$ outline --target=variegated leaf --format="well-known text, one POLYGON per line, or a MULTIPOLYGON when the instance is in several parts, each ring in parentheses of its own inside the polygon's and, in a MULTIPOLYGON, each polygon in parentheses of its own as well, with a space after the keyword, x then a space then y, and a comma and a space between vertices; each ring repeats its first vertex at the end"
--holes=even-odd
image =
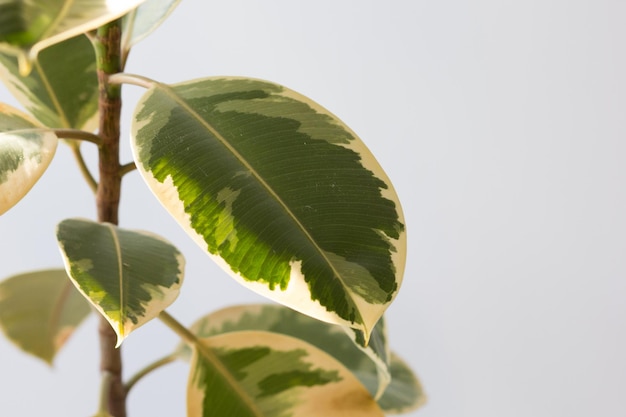
MULTIPOLYGON (((373 396, 379 397, 390 382, 384 320, 379 320, 372 334, 370 346, 364 348, 359 345, 346 334, 343 327, 324 323, 279 305, 256 304, 229 307, 209 314, 196 321, 191 328, 192 332, 202 338, 224 333, 248 330, 257 330, 283 334, 298 338, 311 344, 332 356, 349 369, 366 387, 373 396)), ((189 356, 189 348, 184 344, 180 344, 178 354, 183 358, 189 356)))
POLYGON ((155 85, 142 97, 135 113, 132 130, 135 160, 145 180, 166 208, 198 243, 227 271, 242 284, 267 297, 320 320, 348 325, 364 331, 366 338, 397 292, 403 275, 406 252, 406 239, 399 201, 388 178, 362 141, 336 117, 311 100, 287 88, 264 81, 240 78, 207 78, 171 86, 155 85))
POLYGON ((400 414, 409 412, 414 410, 425 404, 427 399, 425 394, 419 381, 408 365, 397 355, 393 353, 391 355, 390 369, 392 378, 391 383, 387 388, 383 395, 378 401, 379 406, 387 413, 392 414, 400 414))
POLYGON ((24 197, 38 180, 49 165, 56 151, 58 140, 54 133, 41 126, 27 115, 14 108, 0 103, 0 215, 7 211, 24 197))
POLYGON ((72 128, 93 131, 97 125, 98 87, 95 54, 92 44, 83 34, 54 45, 42 51, 34 62, 32 71, 26 77, 19 74, 18 61, 14 56, 0 51, 0 78, 23 106, 38 120, 45 126, 57 128, 72 128))
POLYGON ((31 70, 31 66, 40 51, 47 47, 62 41, 97 28, 124 15, 141 4, 145 0, 48 0, 44 1, 20 0, 7 0, 0 3, 0 49, 5 51, 17 57, 21 73, 25 75, 31 70))
MULTIPOLYGON (((328 325, 304 316, 284 307, 273 305, 244 305, 226 308, 210 314, 197 321, 190 329, 199 337, 204 338, 220 334, 248 330, 258 330, 284 334, 298 338, 314 346, 331 355, 351 371, 377 400, 380 407, 387 413, 398 414, 412 411, 426 402, 426 397, 417 378, 411 369, 394 353, 389 354, 387 344, 384 317, 377 323, 368 347, 363 347, 359 341, 355 339, 351 343, 339 326, 328 325)), ((178 351, 179 355, 187 357, 189 350, 185 345, 181 345, 178 351)))
POLYGON ((75 329, 91 311, 89 305, 79 292, 75 289, 69 280, 65 271, 61 270, 47 270, 27 273, 14 276, 0 282, 0 326, 8 338, 23 350, 38 357, 51 364, 56 354, 72 334, 75 329))
POLYGON ((79 290, 109 322, 118 335, 117 346, 134 330, 155 317, 176 299, 183 279, 184 259, 175 247, 163 239, 147 232, 126 230, 107 223, 103 224, 81 219, 69 219, 61 222, 57 228, 57 237, 67 270, 73 282, 79 290))
POLYGON ((160 25, 167 18, 180 2, 182 0, 146 0, 144 3, 124 16, 124 39, 122 45, 123 50, 127 50, 146 37, 160 25))
POLYGON ((349 371, 333 358, 311 345, 294 338, 274 333, 258 332, 233 332, 201 340, 203 347, 194 349, 187 397, 188 417, 221 417, 226 416, 249 417, 308 417, 313 416, 336 417, 382 417, 383 413, 366 389, 349 371))

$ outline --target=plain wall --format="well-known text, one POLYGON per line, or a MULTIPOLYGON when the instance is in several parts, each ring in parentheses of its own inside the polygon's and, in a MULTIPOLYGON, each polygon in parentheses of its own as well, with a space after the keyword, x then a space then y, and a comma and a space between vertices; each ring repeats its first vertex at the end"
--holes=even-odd
MULTIPOLYGON (((401 293, 388 311, 391 345, 417 372, 430 399, 425 407, 409 416, 542 417, 625 416, 626 379, 626 219, 626 75, 626 2, 605 0, 343 1, 233 0, 216 2, 185 0, 162 27, 133 50, 127 70, 169 83, 210 75, 243 75, 276 81, 313 98, 344 120, 369 146, 393 182, 403 204, 409 239, 407 268, 401 293)), ((40 415, 87 416, 96 412, 98 392, 96 322, 92 316, 69 341, 51 368, 24 354, 0 337, 0 416, 40 415)), ((48 172, 27 197, 0 219, 0 278, 27 270, 62 266, 53 232, 57 222, 68 217, 96 217, 92 199, 66 147, 61 147, 48 172)), ((188 258, 186 282, 170 313, 188 324, 204 313, 233 304, 263 301, 227 277, 188 239, 141 182, 136 172, 124 179, 121 226, 155 231, 174 242, 188 258)), ((160 369, 136 387, 129 397, 130 416, 183 416, 187 367, 181 363, 160 369)), ((141 328, 123 343, 127 376, 171 350, 178 340, 157 320, 141 328)), ((125 86, 125 112, 129 114, 142 89, 125 86)), ((0 88, 0 101, 14 103, 4 88, 0 88)), ((93 148, 84 144, 92 161, 93 148)), ((124 160, 131 158, 126 144, 124 160)))

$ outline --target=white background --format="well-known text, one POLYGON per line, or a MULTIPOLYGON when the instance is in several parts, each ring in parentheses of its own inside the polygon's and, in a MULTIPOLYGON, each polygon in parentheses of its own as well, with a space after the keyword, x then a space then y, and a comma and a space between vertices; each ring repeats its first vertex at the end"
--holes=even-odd
MULTIPOLYGON (((281 83, 315 99, 339 116, 361 136, 390 176, 403 204, 410 239, 404 286, 388 314, 392 347, 416 370, 430 399, 425 407, 410 416, 543 417, 624 416, 626 384, 626 167, 626 57, 626 2, 618 0, 330 1, 246 0, 212 1, 186 0, 154 35, 135 48, 127 69, 168 83, 208 75, 247 75, 281 83)), ((92 317, 72 338, 51 369, 0 338, 0 416, 90 416, 96 411, 98 383, 95 321, 92 317)), ((0 278, 26 270, 61 266, 53 234, 55 224, 65 217, 95 217, 93 202, 65 147, 60 149, 48 172, 23 201, 0 219, 0 278)), ((186 284, 170 312, 186 324, 206 312, 228 305, 262 300, 228 278, 184 235, 133 173, 125 179, 121 223, 124 227, 154 230, 179 245, 188 259, 186 284)), ((181 363, 162 368, 135 388, 129 399, 130 416, 184 416, 185 365, 181 363)), ((177 339, 158 321, 140 329, 125 342, 126 376, 173 348, 177 339)), ((129 112, 142 89, 127 86, 125 110, 129 112)), ((0 89, 0 101, 12 102, 5 89, 0 89)))

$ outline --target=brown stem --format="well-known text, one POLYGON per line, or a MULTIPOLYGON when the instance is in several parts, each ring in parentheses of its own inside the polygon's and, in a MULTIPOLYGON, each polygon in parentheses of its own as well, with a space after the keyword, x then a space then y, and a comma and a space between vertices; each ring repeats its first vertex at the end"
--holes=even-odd
POLYGON ((130 162, 120 167, 120 175, 123 176, 130 172, 134 171, 136 169, 136 165, 134 162, 130 162))
MULTIPOLYGON (((118 224, 118 210, 121 188, 121 182, 119 152, 121 101, 121 86, 108 83, 109 76, 122 71, 121 52, 120 44, 121 38, 121 21, 117 20, 99 28, 93 40, 93 44, 96 52, 98 80, 99 84, 99 111, 100 117, 99 132, 102 142, 99 147, 99 179, 96 197, 98 221, 118 224)), ((101 316, 99 326, 101 358, 100 366, 101 372, 108 374, 111 378, 107 378, 109 384, 107 406, 109 414, 115 417, 126 417, 126 392, 122 379, 122 361, 120 349, 115 349, 117 337, 109 323, 101 316)))
POLYGON ((126 390, 121 378, 122 370, 122 360, 119 349, 115 349, 117 337, 110 324, 102 316, 99 321, 99 329, 101 357, 100 369, 103 374, 108 374, 109 378, 105 379, 104 382, 108 383, 108 397, 106 400, 108 413, 114 417, 126 417, 126 390))

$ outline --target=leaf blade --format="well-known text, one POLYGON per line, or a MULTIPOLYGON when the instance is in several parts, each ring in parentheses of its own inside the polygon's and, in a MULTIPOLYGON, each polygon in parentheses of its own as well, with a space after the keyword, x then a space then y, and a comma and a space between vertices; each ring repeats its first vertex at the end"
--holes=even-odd
POLYGON ((167 18, 179 4, 181 0, 146 0, 143 4, 127 14, 124 18, 125 37, 122 45, 122 49, 128 51, 133 46, 145 38, 166 20, 167 18))
POLYGON ((73 288, 65 271, 61 269, 39 271, 21 274, 10 277, 0 283, 0 326, 9 339, 26 352, 34 355, 50 364, 78 325, 84 320, 91 311, 89 306, 80 293, 73 288))
POLYGON ((237 281, 269 298, 322 320, 350 325, 369 333, 398 290, 404 269, 406 237, 399 202, 387 177, 360 139, 338 119, 316 103, 282 86, 258 80, 234 78, 207 78, 171 86, 158 85, 147 91, 136 109, 132 131, 135 160, 145 180, 162 203, 196 241, 237 281))
MULTIPOLYGON (((379 321, 372 335, 372 340, 380 341, 378 349, 374 346, 378 343, 372 343, 367 347, 362 347, 351 332, 342 327, 321 322, 282 306, 265 304, 254 304, 229 307, 211 313, 197 320, 191 327, 192 332, 200 338, 204 338, 225 333, 249 330, 265 331, 287 335, 304 341, 331 355, 353 373, 376 399, 389 384, 390 378, 388 366, 388 349, 385 335, 384 320, 379 321)), ((188 356, 188 347, 184 344, 180 344, 177 354, 184 359, 188 356)))
POLYGON ((78 289, 109 322, 118 336, 118 347, 131 332, 154 318, 177 298, 183 278, 184 260, 179 251, 171 244, 158 236, 145 232, 121 229, 110 224, 103 224, 81 219, 66 219, 57 226, 57 237, 69 276, 78 289))
POLYGON ((45 2, 36 2, 21 0, 13 0, 0 6, 0 49, 17 57, 21 75, 27 75, 30 71, 38 53, 45 48, 94 29, 118 18, 140 5, 144 0, 127 0, 123 1, 101 0, 53 0, 45 2))
POLYGON ((55 154, 58 141, 57 137, 49 129, 41 127, 38 123, 22 112, 7 105, 0 103, 0 216, 7 211, 21 200, 31 189, 47 169, 55 154))
POLYGON ((20 75, 18 60, 11 55, 0 51, 0 78, 9 90, 28 111, 43 125, 56 128, 72 128, 93 131, 97 126, 98 86, 94 48, 86 36, 82 35, 56 44, 42 51, 34 62, 32 71, 26 76, 20 75))
POLYGON ((195 350, 189 381, 188 396, 188 416, 193 417, 208 417, 228 415, 266 417, 323 415, 328 417, 341 416, 382 416, 382 412, 363 386, 342 366, 332 358, 310 345, 297 339, 282 335, 262 332, 236 332, 203 339, 201 348, 195 350))
POLYGON ((408 365, 396 354, 392 353, 390 366, 391 376, 391 382, 378 402, 381 407, 386 413, 395 414, 400 414, 412 411, 424 405, 427 401, 427 397, 419 381, 408 365))

